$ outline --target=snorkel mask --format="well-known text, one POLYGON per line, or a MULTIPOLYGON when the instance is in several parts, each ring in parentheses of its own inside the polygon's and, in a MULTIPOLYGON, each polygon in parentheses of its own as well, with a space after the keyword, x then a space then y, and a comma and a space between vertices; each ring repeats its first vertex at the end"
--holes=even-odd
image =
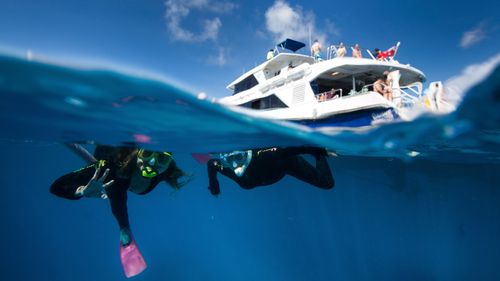
POLYGON ((172 160, 172 154, 168 152, 158 152, 148 151, 143 149, 139 149, 137 156, 137 164, 141 172, 141 175, 145 178, 152 178, 163 172, 167 170, 172 160))
POLYGON ((238 177, 241 177, 244 173, 250 162, 252 158, 252 150, 246 151, 236 151, 229 153, 221 153, 219 156, 222 166, 232 169, 238 177))

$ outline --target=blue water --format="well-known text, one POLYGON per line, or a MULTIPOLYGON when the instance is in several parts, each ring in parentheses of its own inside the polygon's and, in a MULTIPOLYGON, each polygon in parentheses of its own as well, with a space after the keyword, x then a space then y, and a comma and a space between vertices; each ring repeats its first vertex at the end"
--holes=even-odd
POLYGON ((130 219, 135 236, 149 268, 134 279, 143 280, 500 280, 500 154, 499 69, 495 70, 486 80, 470 90, 458 111, 448 116, 425 116, 413 122, 389 125, 361 133, 343 132, 327 135, 294 125, 269 122, 239 115, 212 103, 200 100, 162 81, 113 71, 63 67, 0 56, 0 116, 2 120, 0 134, 2 165, 0 212, 2 250, 0 265, 2 280, 124 280, 118 254, 118 231, 107 202, 100 200, 69 201, 55 197, 47 191, 56 178, 83 165, 82 161, 59 143, 66 141, 80 141, 116 144, 142 140, 144 146, 172 151, 180 167, 195 174, 193 181, 176 193, 162 184, 146 196, 130 195, 128 204, 130 219), (339 156, 329 159, 336 181, 334 190, 321 190, 288 177, 273 186, 245 190, 219 175, 222 192, 218 198, 211 197, 207 189, 206 167, 197 163, 191 156, 192 151, 202 153, 278 145, 296 145, 305 143, 326 146, 339 152, 339 156))

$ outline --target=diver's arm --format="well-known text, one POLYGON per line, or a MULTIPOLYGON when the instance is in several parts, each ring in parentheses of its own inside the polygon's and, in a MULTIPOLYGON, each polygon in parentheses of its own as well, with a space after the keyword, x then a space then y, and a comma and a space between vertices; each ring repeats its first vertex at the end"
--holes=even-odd
POLYGON ((57 196, 72 200, 76 200, 85 197, 101 198, 106 199, 106 194, 105 189, 112 185, 114 181, 112 180, 105 183, 104 181, 109 173, 109 169, 106 169, 102 176, 100 178, 99 175, 102 167, 98 167, 97 163, 94 163, 81 169, 63 176, 58 179, 51 185, 50 192, 57 196))
POLYGON ((220 193, 220 188, 219 183, 217 179, 217 172, 220 171, 221 167, 219 161, 215 159, 210 159, 207 163, 208 176, 209 180, 209 184, 208 189, 209 189, 211 194, 215 196, 219 195, 220 193))
POLYGON ((79 187, 87 185, 89 181, 93 176, 95 172, 95 165, 93 164, 78 170, 70 173, 63 176, 59 178, 53 182, 50 188, 50 192, 55 195, 66 199, 75 200, 79 199, 84 196, 77 193, 79 187))

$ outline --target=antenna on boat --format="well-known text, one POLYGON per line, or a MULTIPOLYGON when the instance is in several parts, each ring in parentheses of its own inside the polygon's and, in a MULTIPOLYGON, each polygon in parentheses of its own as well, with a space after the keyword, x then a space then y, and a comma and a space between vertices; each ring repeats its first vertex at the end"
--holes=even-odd
POLYGON ((310 44, 312 44, 311 39, 311 26, 310 22, 308 27, 309 39, 309 47, 313 46, 310 44))

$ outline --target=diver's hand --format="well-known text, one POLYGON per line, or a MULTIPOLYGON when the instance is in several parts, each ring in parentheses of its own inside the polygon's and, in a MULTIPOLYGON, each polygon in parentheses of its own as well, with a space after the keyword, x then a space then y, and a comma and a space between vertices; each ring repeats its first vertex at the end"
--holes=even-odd
POLYGON ((212 159, 208 161, 207 165, 207 169, 209 181, 209 184, 208 188, 211 194, 215 196, 219 195, 220 194, 220 190, 219 183, 217 179, 217 172, 221 172, 222 171, 222 167, 221 163, 217 160, 216 159, 212 159))
POLYGON ((104 182, 106 178, 109 173, 109 169, 106 169, 102 176, 98 178, 101 168, 101 167, 96 168, 95 174, 87 184, 88 185, 78 187, 78 188, 75 194, 80 196, 94 198, 98 198, 107 199, 106 189, 113 184, 114 180, 111 180, 105 183, 104 182))
POLYGON ((220 188, 218 180, 210 180, 210 183, 208 188, 210 192, 213 196, 218 196, 220 193, 220 188))

